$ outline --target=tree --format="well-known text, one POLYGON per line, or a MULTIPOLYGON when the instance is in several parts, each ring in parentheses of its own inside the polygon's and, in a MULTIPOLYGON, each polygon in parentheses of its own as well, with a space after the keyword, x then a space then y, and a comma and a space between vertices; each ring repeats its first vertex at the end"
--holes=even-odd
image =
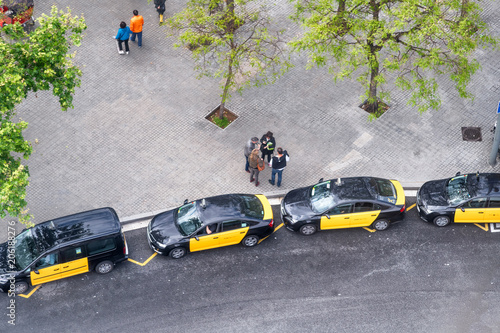
POLYGON ((395 74, 395 84, 402 89, 412 91, 408 104, 418 107, 419 112, 440 108, 440 99, 437 92, 438 86, 435 74, 440 75, 448 74, 461 98, 474 98, 466 89, 472 76, 480 67, 478 62, 470 56, 477 48, 497 44, 497 40, 489 36, 487 27, 480 17, 480 7, 477 1, 466 0, 296 0, 296 11, 293 18, 302 24, 306 31, 303 36, 289 43, 295 51, 308 51, 310 59, 309 65, 327 66, 336 81, 355 76, 365 87, 366 106, 372 117, 378 117, 383 110, 381 101, 389 102, 389 93, 378 91, 387 82, 390 74, 395 74))
POLYGON ((178 35, 179 44, 175 47, 185 46, 192 50, 192 55, 196 63, 195 70, 199 71, 201 76, 217 78, 223 78, 219 118, 223 117, 224 105, 231 95, 230 90, 234 88, 240 93, 246 87, 250 85, 258 86, 274 82, 274 80, 288 69, 290 65, 283 57, 282 41, 279 39, 283 32, 279 31, 274 35, 269 34, 270 17, 266 16, 264 7, 253 6, 252 0, 189 0, 186 9, 172 17, 166 24, 178 35))
POLYGON ((31 143, 25 140, 21 132, 29 125, 22 121, 15 123, 15 107, 27 97, 29 92, 52 89, 53 95, 57 96, 62 110, 66 110, 73 107, 72 100, 75 89, 80 83, 81 70, 72 63, 73 54, 68 53, 71 47, 80 45, 82 34, 86 27, 84 19, 72 16, 70 10, 66 12, 60 11, 54 6, 51 11, 50 16, 44 14, 37 20, 39 25, 34 31, 27 33, 19 23, 4 26, 1 31, 0 44, 0 108, 0 217, 5 218, 7 214, 18 219, 23 222, 28 222, 31 216, 27 213, 25 197, 29 174, 28 168, 21 163, 21 157, 28 159, 32 151, 31 143))

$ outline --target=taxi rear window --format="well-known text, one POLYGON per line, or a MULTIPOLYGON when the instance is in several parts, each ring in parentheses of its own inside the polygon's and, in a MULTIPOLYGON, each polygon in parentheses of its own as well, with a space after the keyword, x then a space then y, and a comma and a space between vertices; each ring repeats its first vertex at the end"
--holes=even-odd
POLYGON ((376 191, 377 192, 377 196, 379 200, 388 202, 392 204, 395 204, 397 199, 396 189, 395 188, 391 181, 384 179, 371 178, 370 183, 376 191))
POLYGON ((249 196, 245 195, 241 197, 241 214, 247 217, 261 219, 263 219, 264 215, 263 205, 262 204, 260 200, 255 196, 249 196))

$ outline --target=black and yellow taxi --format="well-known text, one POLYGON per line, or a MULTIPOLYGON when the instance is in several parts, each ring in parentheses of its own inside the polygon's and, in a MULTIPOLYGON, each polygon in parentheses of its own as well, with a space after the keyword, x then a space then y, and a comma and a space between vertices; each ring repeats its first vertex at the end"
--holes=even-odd
POLYGON ((239 194, 226 194, 189 202, 186 200, 183 205, 178 208, 158 214, 150 222, 147 229, 148 238, 151 249, 160 254, 176 259, 183 257, 186 253, 222 247, 240 243, 247 247, 255 246, 264 238, 270 235, 274 229, 272 208, 267 198, 263 195, 239 194))
POLYGON ((417 211, 422 219, 439 227, 443 227, 448 225, 452 222, 457 223, 500 223, 500 174, 496 173, 478 173, 464 174, 457 173, 455 177, 437 180, 428 181, 421 186, 417 193, 417 211))
POLYGON ((311 235, 320 230, 362 227, 372 227, 377 230, 386 230, 391 223, 403 220, 405 215, 405 194, 402 186, 398 181, 372 177, 350 177, 325 181, 321 180, 315 185, 292 190, 286 194, 281 203, 281 217, 286 227, 290 230, 299 232, 304 235, 311 235))
POLYGON ((114 209, 106 207, 54 219, 24 230, 14 238, 0 245, 0 290, 10 294, 26 292, 30 285, 36 285, 88 272, 93 270, 101 274, 109 273, 116 264, 128 258, 128 249, 119 219, 114 209))

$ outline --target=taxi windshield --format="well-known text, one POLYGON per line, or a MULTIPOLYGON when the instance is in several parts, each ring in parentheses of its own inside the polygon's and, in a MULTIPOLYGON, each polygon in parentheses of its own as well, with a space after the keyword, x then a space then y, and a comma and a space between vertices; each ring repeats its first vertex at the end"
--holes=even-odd
POLYGON ((467 185, 467 175, 462 175, 450 179, 446 185, 446 191, 448 198, 448 200, 451 205, 458 204, 470 198, 470 194, 467 185))
POLYGON ((24 269, 34 261, 38 257, 39 253, 32 235, 32 229, 27 229, 16 237, 15 250, 16 266, 20 271, 24 269))
POLYGON ((323 213, 334 205, 335 201, 333 196, 331 192, 331 186, 330 181, 319 183, 313 186, 311 190, 311 204, 312 210, 316 213, 323 213))
POLYGON ((177 216, 176 223, 179 230, 184 236, 188 236, 197 230, 202 224, 200 220, 199 214, 195 202, 191 202, 180 207, 177 212, 177 216))

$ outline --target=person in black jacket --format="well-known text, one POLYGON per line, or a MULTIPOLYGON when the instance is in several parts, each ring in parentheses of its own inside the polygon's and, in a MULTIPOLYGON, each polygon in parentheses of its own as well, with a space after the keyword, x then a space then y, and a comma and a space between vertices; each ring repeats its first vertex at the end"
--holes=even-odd
POLYGON ((268 180, 271 185, 275 185, 275 175, 278 174, 277 186, 279 187, 281 186, 282 176, 283 169, 286 167, 287 163, 289 160, 289 156, 286 150, 284 151, 280 146, 277 150, 278 155, 273 157, 270 164, 272 168, 272 179, 268 180))
POLYGON ((276 146, 275 138, 273 137, 273 133, 269 131, 267 133, 263 135, 260 141, 261 143, 262 159, 265 159, 266 154, 267 156, 267 160, 270 164, 272 155, 276 146))
POLYGON ((163 15, 165 11, 165 1, 167 0, 154 0, 155 7, 157 11, 159 14, 160 20, 160 24, 163 23, 163 15))

